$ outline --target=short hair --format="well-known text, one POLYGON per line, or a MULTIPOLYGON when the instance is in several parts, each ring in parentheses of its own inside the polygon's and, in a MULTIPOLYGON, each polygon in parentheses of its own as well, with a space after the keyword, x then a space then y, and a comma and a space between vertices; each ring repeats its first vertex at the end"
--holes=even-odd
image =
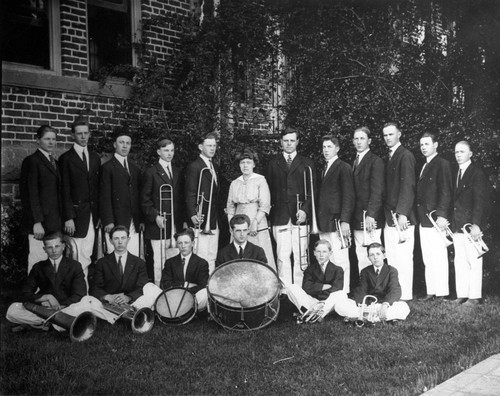
POLYGON ((472 150, 471 146, 469 142, 465 140, 464 140, 457 142, 455 145, 455 146, 459 144, 462 144, 468 147, 470 151, 471 150, 472 150))
POLYGON ((253 161, 256 165, 259 161, 258 154, 254 152, 250 149, 249 148, 245 148, 240 152, 235 155, 235 160, 237 164, 243 160, 245 159, 249 159, 253 161))
POLYGON ((385 247, 381 244, 377 242, 373 242, 375 243, 371 243, 367 248, 367 254, 369 254, 370 249, 379 248, 385 255, 385 247))
POLYGON ((212 139, 216 140, 217 142, 217 135, 213 132, 209 132, 205 134, 200 136, 198 140, 198 144, 203 144, 205 140, 212 139))
POLYGON ((401 131, 397 122, 388 122, 384 124, 382 129, 385 129, 387 127, 394 126, 400 133, 401 131))
POLYGON ((283 139, 285 135, 295 133, 296 135, 297 141, 300 137, 300 133, 298 129, 298 128, 291 126, 287 126, 285 129, 280 132, 280 136, 282 140, 283 139))
POLYGON ((44 235, 43 240, 44 245, 45 243, 45 242, 57 239, 59 239, 64 243, 65 243, 65 239, 63 234, 59 231, 55 231, 57 232, 52 232, 44 235))
POLYGON ((314 248, 315 249, 320 245, 326 245, 331 252, 332 248, 331 244, 328 240, 320 239, 315 243, 314 248))
POLYGON ((429 132, 425 132, 421 135, 420 139, 428 137, 430 137, 433 143, 437 142, 437 135, 435 133, 429 132))
POLYGON ((247 223, 249 227, 251 225, 251 221, 249 217, 245 214, 236 214, 236 215, 232 217, 230 221, 230 225, 231 229, 234 229, 235 225, 237 225, 247 223))
POLYGON ((81 118, 78 118, 72 123, 71 128, 71 133, 75 134, 75 128, 78 126, 85 126, 89 127, 89 125, 87 121, 85 119, 81 118))
POLYGON ((186 228, 181 231, 176 233, 175 232, 174 238, 176 241, 179 237, 183 236, 187 236, 192 240, 190 241, 194 241, 195 237, 195 236, 194 232, 192 228, 186 228))
POLYGON ((371 132, 369 128, 365 126, 363 126, 355 129, 354 132, 355 133, 359 131, 361 131, 365 133, 369 139, 370 137, 371 139, 371 132))
POLYGON ((174 145, 174 144, 170 139, 166 138, 162 138, 157 141, 157 149, 162 149, 160 148, 166 147, 170 145, 174 145))
POLYGON ((58 132, 51 126, 46 124, 39 127, 36 132, 37 139, 41 139, 46 133, 51 132, 55 133, 57 135, 58 132))
POLYGON ((335 146, 340 147, 340 143, 337 137, 334 136, 330 134, 322 137, 322 142, 329 141, 331 141, 335 146))
POLYGON ((126 227, 122 225, 118 225, 114 227, 113 227, 109 234, 110 239, 112 239, 114 233, 119 231, 123 231, 126 232, 128 238, 129 234, 129 229, 126 227))
POLYGON ((128 126, 122 126, 124 127, 119 127, 115 128, 113 135, 113 142, 117 142, 115 141, 120 137, 124 136, 128 136, 131 140, 133 140, 131 131, 130 130, 128 126))

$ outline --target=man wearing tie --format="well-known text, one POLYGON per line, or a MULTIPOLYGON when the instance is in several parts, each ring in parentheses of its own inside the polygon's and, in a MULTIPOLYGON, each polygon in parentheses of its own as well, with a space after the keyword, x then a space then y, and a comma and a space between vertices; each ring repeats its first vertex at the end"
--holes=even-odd
MULTIPOLYGON (((128 157, 131 147, 132 139, 130 133, 125 130, 119 130, 115 135, 114 147, 115 151, 114 156, 102 166, 100 184, 100 212, 101 222, 104 227, 104 232, 109 233, 117 225, 125 226, 129 230, 130 236, 130 241, 129 248, 130 252, 137 256, 139 255, 139 232, 143 230, 142 216, 140 204, 140 189, 141 171, 136 165, 130 162, 128 157)), ((110 238, 106 240, 108 252, 112 252, 113 248, 110 238)))
POLYGON ((65 233, 72 237, 76 245, 78 256, 78 260, 81 264, 88 284, 88 268, 91 263, 91 256, 93 251, 95 232, 99 217, 99 196, 100 156, 87 148, 90 136, 89 127, 85 120, 79 119, 73 123, 71 129, 75 143, 71 149, 60 156, 59 163, 61 172, 62 190, 62 207, 65 233))
POLYGON ((381 229, 384 223, 383 207, 384 175, 384 164, 381 158, 376 155, 370 150, 371 136, 370 130, 366 127, 362 127, 354 130, 353 143, 357 152, 355 161, 353 165, 353 174, 355 197, 355 203, 353 217, 354 238, 356 247, 356 253, 358 260, 358 272, 370 265, 366 249, 366 246, 374 242, 381 243, 381 229))
POLYGON ((464 233, 463 228, 466 224, 470 224, 467 229, 470 233, 470 237, 477 242, 481 239, 482 234, 481 230, 485 223, 487 208, 487 180, 483 171, 475 164, 471 162, 472 153, 470 145, 467 141, 461 141, 455 145, 455 156, 458 166, 454 173, 455 186, 453 198, 453 208, 451 220, 452 230, 454 234, 454 246, 455 250, 454 261, 456 280, 456 287, 457 299, 453 301, 459 304, 463 303, 469 306, 476 306, 482 297, 482 268, 483 260, 474 246, 468 239, 464 233))
POLYGON ((52 154, 56 146, 57 134, 56 130, 48 125, 42 125, 36 132, 39 148, 32 154, 24 159, 21 168, 20 182, 19 186, 21 202, 23 207, 21 225, 21 232, 28 236, 29 245, 28 268, 28 274, 34 264, 47 258, 42 240, 46 234, 61 231, 62 221, 60 194, 61 184, 59 167, 52 154))
POLYGON ((198 305, 198 310, 203 312, 207 307, 207 292, 206 288, 209 275, 209 267, 207 261, 193 253, 194 239, 194 234, 193 229, 189 228, 180 232, 175 235, 177 245, 180 251, 178 255, 168 259, 165 264, 162 274, 161 283, 161 288, 165 290, 174 287, 185 287, 195 295, 198 305))
POLYGON ((413 265, 414 231, 416 220, 414 208, 416 181, 415 169, 416 163, 413 154, 401 145, 400 140, 402 134, 396 123, 386 123, 383 128, 383 136, 386 144, 389 149, 389 158, 386 164, 385 183, 385 199, 384 212, 386 223, 384 230, 384 238, 387 251, 387 263, 397 269, 402 292, 402 300, 413 300, 413 265), (393 216, 397 218, 397 226, 393 220, 393 216))
POLYGON ((259 261, 263 263, 267 264, 267 259, 263 248, 248 241, 248 237, 251 221, 247 215, 243 214, 237 214, 231 218, 230 223, 231 232, 233 237, 233 242, 228 245, 219 251, 217 257, 215 264, 216 268, 222 264, 233 260, 242 259, 250 259, 259 261))
POLYGON ((323 136, 323 154, 326 164, 319 190, 318 199, 317 221, 320 234, 320 239, 329 241, 332 248, 332 252, 331 261, 343 269, 344 283, 343 291, 348 294, 350 290, 350 275, 349 246, 351 239, 350 222, 354 207, 354 190, 352 174, 352 169, 347 163, 339 159, 338 154, 340 147, 338 139, 330 135, 323 136), (337 227, 340 223, 340 229, 337 227))
POLYGON ((183 212, 181 178, 180 169, 172 164, 175 147, 171 140, 163 138, 157 142, 157 153, 160 160, 147 170, 144 175, 141 196, 141 206, 145 221, 145 227, 144 238, 151 240, 154 262, 154 281, 156 285, 160 284, 162 270, 166 260, 178 253, 178 249, 169 247, 176 241, 170 240, 176 229, 182 229, 184 218, 183 212), (175 225, 171 224, 173 218, 175 225))
POLYGON ((434 134, 425 132, 420 139, 420 149, 426 160, 422 168, 418 182, 416 198, 422 256, 425 267, 425 278, 427 294, 423 301, 427 301, 435 299, 441 300, 449 294, 448 255, 447 244, 443 238, 446 234, 445 230, 449 224, 448 219, 450 214, 452 190, 452 179, 450 163, 437 154, 438 143, 434 134), (434 227, 428 216, 430 213, 439 230, 434 227))

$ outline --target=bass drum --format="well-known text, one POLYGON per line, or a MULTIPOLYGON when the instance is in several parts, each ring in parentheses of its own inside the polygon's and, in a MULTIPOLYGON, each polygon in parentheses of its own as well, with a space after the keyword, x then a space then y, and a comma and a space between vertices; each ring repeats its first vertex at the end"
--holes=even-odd
POLYGON ((228 262, 216 268, 208 280, 207 289, 208 301, 210 314, 213 320, 226 329, 242 331, 262 329, 277 319, 280 306, 279 296, 280 292, 280 283, 277 273, 270 267, 258 261, 242 259, 228 262))
POLYGON ((188 289, 181 287, 173 287, 162 292, 157 298, 155 304, 155 311, 157 316, 162 323, 167 324, 181 325, 187 323, 193 319, 197 312, 197 304, 195 296, 188 289))

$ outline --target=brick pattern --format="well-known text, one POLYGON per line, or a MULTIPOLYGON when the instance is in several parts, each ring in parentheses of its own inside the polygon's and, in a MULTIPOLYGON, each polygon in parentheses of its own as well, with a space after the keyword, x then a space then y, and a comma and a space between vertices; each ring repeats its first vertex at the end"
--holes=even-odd
POLYGON ((87 78, 89 73, 88 68, 88 59, 87 54, 88 50, 87 41, 87 34, 86 17, 87 13, 86 4, 86 0, 62 0, 60 6, 61 34, 61 57, 62 71, 64 76, 87 78))

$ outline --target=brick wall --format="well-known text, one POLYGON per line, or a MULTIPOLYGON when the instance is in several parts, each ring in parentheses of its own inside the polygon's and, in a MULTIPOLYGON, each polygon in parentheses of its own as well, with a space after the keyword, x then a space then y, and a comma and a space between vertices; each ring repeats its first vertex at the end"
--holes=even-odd
POLYGON ((60 7, 61 29, 61 57, 62 71, 64 76, 70 76, 86 78, 88 75, 87 39, 86 17, 87 13, 86 0, 62 0, 60 7))

